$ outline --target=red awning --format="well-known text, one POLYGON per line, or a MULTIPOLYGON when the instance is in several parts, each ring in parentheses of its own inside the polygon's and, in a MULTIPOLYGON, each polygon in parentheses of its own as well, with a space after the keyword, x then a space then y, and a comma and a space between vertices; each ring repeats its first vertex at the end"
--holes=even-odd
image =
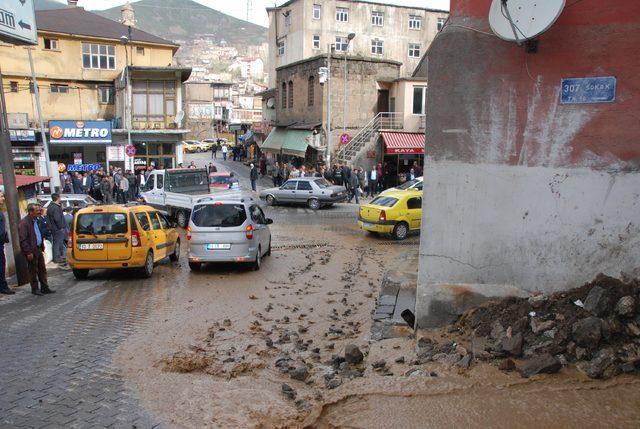
POLYGON ((424 154, 425 142, 425 134, 393 132, 381 132, 385 145, 387 154, 424 154))
MULTIPOLYGON (((50 177, 41 176, 17 175, 15 175, 16 179, 16 184, 18 188, 25 186, 31 185, 37 183, 48 181, 50 177)), ((0 185, 4 185, 2 173, 0 174, 0 185)))

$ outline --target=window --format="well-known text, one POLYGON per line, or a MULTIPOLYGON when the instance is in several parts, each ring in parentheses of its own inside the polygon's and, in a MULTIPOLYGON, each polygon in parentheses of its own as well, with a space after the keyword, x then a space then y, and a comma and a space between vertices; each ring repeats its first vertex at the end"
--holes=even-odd
POLYGON ((29 90, 31 94, 35 93, 35 87, 33 82, 31 80, 29 83, 29 90))
POLYGON ((283 14, 284 16, 284 22, 287 27, 291 26, 291 11, 289 10, 283 14))
POLYGON ((246 212, 243 204, 222 204, 218 205, 210 204, 204 204, 193 207, 192 220, 195 226, 202 227, 237 227, 242 225, 247 219, 246 212))
POLYGON ((422 25, 422 17, 415 15, 410 15, 409 18, 409 29, 418 30, 420 30, 422 25))
POLYGON ((422 199, 419 197, 415 197, 407 200, 407 208, 410 210, 417 209, 421 209, 422 205, 422 199))
POLYGON ((345 8, 336 8, 336 21, 343 22, 348 22, 349 13, 349 9, 345 8))
POLYGON ((164 185, 164 176, 160 174, 157 174, 156 177, 156 189, 163 189, 164 185))
POLYGON ((143 47, 136 47, 136 51, 137 55, 144 56, 145 54, 145 48, 143 47))
POLYGON ((421 115, 425 114, 426 108, 425 110, 426 102, 426 93, 427 87, 414 87, 413 92, 413 114, 421 115))
POLYGON ((58 84, 51 84, 50 87, 50 92, 53 93, 68 93, 69 91, 69 87, 68 85, 58 84))
POLYGON ((251 218, 255 223, 260 224, 266 224, 267 222, 263 212, 259 206, 255 205, 254 205, 250 207, 250 214, 251 218))
POLYGON ((98 44, 82 43, 83 68, 90 69, 96 69, 115 70, 116 67, 115 62, 115 45, 104 45, 98 44))
POLYGON ((135 79, 132 81, 133 113, 133 120, 138 121, 151 122, 155 121, 162 122, 169 116, 174 116, 176 112, 176 88, 175 81, 160 81, 135 79))
POLYGON ((76 224, 76 234, 83 235, 125 234, 128 230, 127 216, 122 213, 88 213, 79 215, 76 224))
POLYGON ((114 88, 111 86, 101 86, 98 88, 99 94, 99 103, 102 104, 113 104, 114 102, 114 88))
POLYGON ((156 212, 156 214, 158 217, 159 218, 162 229, 169 229, 169 223, 165 217, 164 216, 164 215, 158 212, 156 212))
POLYGON ((10 81, 10 92, 18 93, 18 82, 16 81, 10 81))
POLYGON ((320 49, 320 36, 318 35, 314 35, 313 38, 313 49, 320 49))
POLYGON ((287 86, 286 82, 283 82, 282 84, 281 97, 281 105, 283 109, 286 109, 287 105, 287 86))
POLYGON ((383 41, 382 41, 378 39, 373 39, 371 45, 371 54, 374 55, 383 55, 383 41))
POLYGON ((150 224, 146 213, 136 213, 136 217, 143 231, 149 231, 150 227, 150 224))
POLYGON ((277 43, 278 49, 278 54, 279 56, 283 56, 285 53, 285 42, 284 40, 277 43))
POLYGON ((315 76, 310 76, 308 79, 308 106, 313 106, 314 104, 315 81, 315 76))
POLYGON ((373 205, 381 206, 386 207, 392 207, 397 203, 398 199, 393 197, 381 196, 379 196, 372 200, 370 204, 373 205))
POLYGON ((409 43, 409 50, 408 54, 410 58, 420 58, 420 44, 413 43, 409 43))
POLYGON ((47 50, 58 50, 58 39, 54 39, 44 38, 44 49, 47 50))
POLYGON ((371 20, 371 24, 374 26, 383 26, 384 22, 384 14, 383 12, 373 11, 372 13, 371 20))
POLYGON ((442 30, 445 24, 446 20, 446 18, 438 18, 437 21, 437 30, 440 31, 442 30))
POLYGON ((346 37, 336 36, 335 51, 338 52, 346 52, 348 48, 349 44, 348 38, 346 37))
POLYGON ((293 108, 293 82, 291 81, 289 81, 288 88, 288 106, 289 108, 293 108))
POLYGON ((160 230, 161 228, 159 220, 157 216, 157 212, 150 212, 148 214, 151 220, 151 223, 154 230, 160 230))
POLYGON ((307 181, 298 181, 298 190, 307 191, 311 190, 313 189, 311 183, 307 181))
POLYGON ((319 20, 320 18, 321 20, 321 5, 317 4, 314 4, 313 7, 313 19, 319 20))
POLYGON ((282 189, 285 190, 296 190, 297 185, 297 181, 293 180, 289 180, 282 185, 282 189))

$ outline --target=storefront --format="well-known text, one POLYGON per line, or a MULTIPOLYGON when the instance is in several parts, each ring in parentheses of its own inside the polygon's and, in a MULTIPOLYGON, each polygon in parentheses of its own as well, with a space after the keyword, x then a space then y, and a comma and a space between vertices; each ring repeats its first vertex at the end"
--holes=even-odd
POLYGON ((317 134, 314 130, 289 128, 283 127, 274 127, 269 134, 260 147, 260 150, 268 155, 273 161, 286 162, 292 161, 297 166, 304 164, 315 166, 320 158, 316 147, 313 143, 317 140, 317 134))
POLYGON ((112 145, 112 121, 49 121, 49 141, 50 159, 66 166, 71 165, 98 164, 105 168, 107 167, 107 156, 115 151, 107 149, 112 145))
POLYGON ((383 151, 382 164, 389 182, 384 185, 389 186, 394 186, 403 181, 403 178, 408 174, 415 163, 423 169, 424 163, 425 134, 421 133, 387 132, 381 132, 383 151))
POLYGON ((10 130, 10 137, 12 148, 15 174, 34 176, 44 173, 43 169, 44 163, 44 157, 42 154, 43 150, 42 146, 38 141, 36 131, 29 129, 19 129, 15 130, 10 130))

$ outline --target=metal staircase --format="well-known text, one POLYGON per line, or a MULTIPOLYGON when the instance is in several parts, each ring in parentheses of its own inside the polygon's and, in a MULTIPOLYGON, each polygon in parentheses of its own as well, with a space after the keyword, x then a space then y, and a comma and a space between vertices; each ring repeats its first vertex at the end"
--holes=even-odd
POLYGON ((340 147, 337 154, 337 160, 340 162, 345 162, 349 163, 355 159, 361 153, 365 150, 367 146, 378 134, 382 130, 398 130, 403 128, 403 112, 380 112, 373 118, 353 137, 349 143, 340 147))

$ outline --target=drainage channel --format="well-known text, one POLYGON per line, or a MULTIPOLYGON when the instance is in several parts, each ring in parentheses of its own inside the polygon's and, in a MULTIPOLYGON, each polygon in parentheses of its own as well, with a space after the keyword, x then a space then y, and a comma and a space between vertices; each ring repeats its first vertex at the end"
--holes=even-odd
POLYGON ((333 245, 328 243, 320 242, 310 242, 312 243, 292 244, 272 245, 272 250, 280 250, 301 249, 317 248, 328 247, 333 247, 333 245))

